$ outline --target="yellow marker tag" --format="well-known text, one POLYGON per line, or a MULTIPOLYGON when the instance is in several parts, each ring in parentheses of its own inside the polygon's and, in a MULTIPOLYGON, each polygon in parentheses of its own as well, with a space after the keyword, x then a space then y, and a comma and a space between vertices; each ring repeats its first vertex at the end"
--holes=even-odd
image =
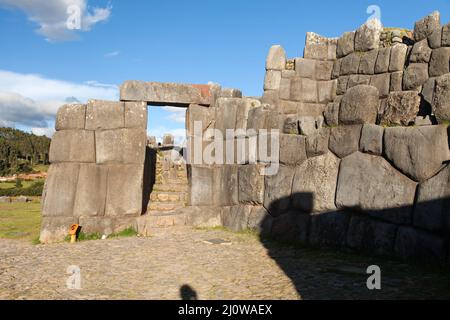
POLYGON ((76 235, 77 231, 79 227, 79 225, 78 224, 75 224, 71 225, 71 226, 69 230, 69 235, 76 235))

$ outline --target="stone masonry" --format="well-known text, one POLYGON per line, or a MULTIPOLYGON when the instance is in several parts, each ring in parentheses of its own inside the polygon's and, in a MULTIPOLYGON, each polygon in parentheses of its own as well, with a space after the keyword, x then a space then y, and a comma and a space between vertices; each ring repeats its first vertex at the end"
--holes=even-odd
POLYGON ((439 12, 435 12, 415 23, 413 31, 385 28, 376 20, 370 20, 355 31, 344 33, 340 38, 327 38, 314 33, 307 33, 303 57, 288 58, 282 46, 272 46, 267 57, 263 97, 244 97, 239 90, 222 88, 217 84, 199 85, 169 84, 128 81, 121 87, 121 102, 91 102, 86 105, 63 106, 58 113, 50 155, 51 165, 43 205, 44 221, 41 236, 42 240, 52 240, 65 233, 68 225, 74 221, 86 226, 94 225, 103 231, 132 225, 145 235, 154 224, 141 205, 145 150, 139 139, 145 139, 144 104, 186 106, 188 206, 175 212, 168 225, 224 226, 234 230, 250 229, 279 239, 319 246, 343 247, 378 255, 387 255, 423 260, 430 263, 450 263, 450 153, 449 149, 450 93, 450 27, 441 25, 439 12), (272 163, 258 153, 254 154, 251 147, 263 143, 261 129, 279 129, 279 148, 269 150, 279 156, 279 168, 275 175, 260 174, 272 163), (230 163, 192 163, 193 158, 206 152, 224 160, 230 149, 218 153, 217 142, 209 129, 221 129, 223 146, 236 146, 243 141, 245 146, 230 163), (226 129, 238 130, 231 136, 225 134, 226 129), (195 131, 195 121, 201 121, 201 127, 195 131))

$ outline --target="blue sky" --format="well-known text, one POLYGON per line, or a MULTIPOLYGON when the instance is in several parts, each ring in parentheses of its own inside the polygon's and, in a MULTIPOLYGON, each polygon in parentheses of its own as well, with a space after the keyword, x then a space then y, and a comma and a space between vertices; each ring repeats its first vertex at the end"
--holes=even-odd
MULTIPOLYGON (((280 44, 285 48, 289 57, 302 56, 306 31, 312 31, 330 37, 340 36, 345 31, 354 30, 369 18, 366 10, 369 5, 378 5, 381 10, 381 22, 386 26, 413 28, 414 22, 435 10, 441 11, 441 23, 450 22, 450 0, 368 1, 221 0, 176 1, 148 0, 34 0, 0 0, 0 36, 2 43, 0 51, 0 125, 11 125, 40 133, 48 133, 58 104, 76 99, 83 102, 89 98, 117 99, 117 86, 129 79, 150 81, 199 83, 216 82, 225 87, 241 88, 245 95, 257 96, 262 94, 265 57, 271 45, 280 44), (65 30, 66 6, 76 3, 82 7, 82 29, 76 32, 65 30)), ((170 130, 183 129, 182 114, 171 109, 151 108, 149 115, 149 128, 156 134, 170 130)))

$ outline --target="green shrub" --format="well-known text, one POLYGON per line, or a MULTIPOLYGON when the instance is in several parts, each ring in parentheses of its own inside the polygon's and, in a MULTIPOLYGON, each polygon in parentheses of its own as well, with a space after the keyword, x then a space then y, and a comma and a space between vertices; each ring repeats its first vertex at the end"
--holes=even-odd
POLYGON ((16 187, 7 189, 0 189, 0 196, 16 197, 19 196, 42 196, 44 184, 45 184, 44 180, 39 180, 35 182, 30 186, 26 188, 18 188, 17 185, 17 181, 16 183, 16 187))

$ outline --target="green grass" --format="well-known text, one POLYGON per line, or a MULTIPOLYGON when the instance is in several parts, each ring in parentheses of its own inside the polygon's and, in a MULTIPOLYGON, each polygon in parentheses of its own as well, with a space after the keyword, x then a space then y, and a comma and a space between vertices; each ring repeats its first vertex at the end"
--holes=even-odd
POLYGON ((33 171, 36 172, 47 172, 49 167, 49 165, 39 164, 38 165, 34 165, 32 168, 33 171))
POLYGON ((33 198, 33 202, 23 203, 0 203, 0 238, 13 239, 20 239, 32 241, 34 243, 39 236, 41 219, 41 207, 39 198, 33 198))
MULTIPOLYGON (((138 233, 131 227, 116 233, 113 233, 107 236, 108 239, 115 238, 132 237, 137 235, 138 233)), ((88 233, 80 232, 77 238, 77 242, 84 241, 100 240, 102 238, 102 234, 98 233, 88 233)), ((70 236, 66 236, 65 239, 66 242, 70 242, 70 236)))
MULTIPOLYGON (((10 189, 15 188, 16 181, 12 181, 10 182, 0 182, 0 189, 10 189)), ((43 180, 44 179, 37 179, 32 181, 22 180, 21 182, 22 184, 22 188, 27 188, 33 185, 35 182, 43 180)))

